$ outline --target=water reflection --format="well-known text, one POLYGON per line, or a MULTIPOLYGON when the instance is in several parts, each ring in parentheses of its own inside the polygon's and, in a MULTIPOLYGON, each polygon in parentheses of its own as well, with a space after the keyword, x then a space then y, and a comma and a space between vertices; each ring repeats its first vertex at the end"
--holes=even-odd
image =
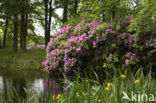
POLYGON ((43 75, 43 73, 30 71, 22 71, 4 70, 0 70, 0 92, 3 92, 0 95, 6 98, 8 92, 12 92, 15 88, 18 94, 19 94, 21 98, 25 98, 26 97, 26 93, 24 88, 26 88, 26 90, 31 90, 31 95, 39 96, 44 93, 44 94, 48 94, 51 90, 51 94, 53 95, 57 95, 61 91, 63 90, 60 88, 62 84, 57 82, 53 77, 53 79, 51 78, 47 75, 43 75))
POLYGON ((0 92, 2 90, 3 86, 3 80, 2 82, 3 79, 1 75, 0 77, 0 92))
POLYGON ((47 78, 44 82, 45 94, 49 94, 47 93, 51 92, 51 95, 56 95, 60 93, 61 90, 62 92, 61 87, 61 83, 58 83, 55 79, 47 78))
POLYGON ((30 82, 27 84, 31 87, 27 87, 31 89, 29 90, 31 90, 35 93, 32 94, 37 94, 35 95, 39 96, 43 93, 44 89, 44 83, 43 85, 44 81, 44 80, 40 78, 41 79, 36 79, 32 82, 30 82))

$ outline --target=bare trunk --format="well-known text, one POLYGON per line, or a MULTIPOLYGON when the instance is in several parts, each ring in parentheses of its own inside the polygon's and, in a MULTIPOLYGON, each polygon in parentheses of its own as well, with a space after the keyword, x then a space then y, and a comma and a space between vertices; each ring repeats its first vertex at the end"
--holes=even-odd
MULTIPOLYGON (((21 16, 21 30, 20 43, 20 47, 22 50, 26 50, 26 45, 27 31, 27 27, 28 19, 28 15, 25 11, 25 9, 26 8, 22 7, 21 16)), ((28 3, 28 0, 22 0, 27 3, 28 3)))
POLYGON ((68 8, 68 0, 64 0, 64 6, 63 19, 63 23, 67 22, 67 18, 68 8))
POLYGON ((8 20, 9 18, 7 16, 6 20, 5 25, 6 23, 5 27, 3 40, 3 48, 5 48, 6 44, 6 39, 8 26, 8 20))
POLYGON ((77 0, 74 0, 74 5, 75 3, 74 8, 74 13, 77 14, 78 2, 77 0))
POLYGON ((15 13, 14 16, 14 39, 13 48, 14 52, 17 52, 18 50, 18 13, 15 13))
POLYGON ((20 48, 23 49, 23 42, 24 38, 23 40, 24 36, 25 24, 25 17, 24 12, 24 8, 22 6, 21 17, 21 29, 20 42, 20 48))
POLYGON ((27 41, 27 31, 28 27, 27 29, 28 23, 28 14, 25 14, 25 18, 26 22, 25 23, 25 27, 23 39, 23 50, 26 50, 26 45, 27 47, 26 43, 27 45, 26 39, 27 41))
POLYGON ((48 34, 47 36, 48 32, 48 4, 47 0, 44 0, 45 6, 45 48, 47 46, 48 42, 48 34))
MULTIPOLYGON (((23 39, 23 50, 26 50, 26 45, 27 47, 26 43, 27 44, 26 40, 27 42, 27 35, 28 23, 28 13, 25 12, 25 16, 24 14, 25 20, 25 24, 24 22, 25 25, 23 39)), ((30 1, 26 0, 27 5, 29 2, 30 1)))
POLYGON ((50 37, 51 25, 52 12, 52 0, 50 0, 49 5, 50 5, 49 14, 49 21, 48 26, 47 39, 47 44, 50 40, 50 37))

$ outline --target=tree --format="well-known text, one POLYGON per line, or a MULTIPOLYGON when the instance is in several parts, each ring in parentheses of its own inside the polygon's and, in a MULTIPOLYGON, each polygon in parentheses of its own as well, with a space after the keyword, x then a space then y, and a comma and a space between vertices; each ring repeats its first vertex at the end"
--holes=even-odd
POLYGON ((3 9, 2 13, 3 15, 2 19, 6 18, 4 19, 6 19, 5 25, 6 23, 4 33, 4 38, 3 43, 5 47, 6 37, 6 35, 8 30, 8 26, 11 26, 7 24, 9 23, 8 20, 10 17, 10 21, 13 20, 13 25, 14 25, 13 30, 13 35, 14 33, 13 38, 13 49, 16 53, 18 50, 18 17, 19 13, 18 15, 19 11, 18 13, 19 9, 19 4, 21 3, 16 1, 18 0, 13 0, 9 1, 7 0, 3 0, 2 2, 1 0, 2 11, 3 9), (13 19, 12 18, 13 15, 13 19))
POLYGON ((6 40, 8 29, 9 18, 10 18, 8 7, 11 5, 8 5, 8 2, 4 0, 0 2, 1 9, 0 7, 1 11, 0 9, 1 18, 4 22, 5 21, 4 29, 3 42, 3 48, 5 48, 6 44, 6 40))
POLYGON ((64 0, 64 5, 63 18, 63 23, 67 22, 67 18, 68 10, 68 0, 64 0))
POLYGON ((14 52, 17 52, 18 50, 18 13, 17 11, 14 15, 14 39, 13 48, 14 52))
POLYGON ((5 26, 4 34, 3 41, 3 48, 5 48, 6 44, 6 38, 7 34, 8 26, 9 17, 6 17, 5 26))
POLYGON ((24 10, 25 12, 24 7, 22 4, 21 11, 21 29, 20 42, 20 48, 23 49, 25 48, 23 46, 23 42, 24 38, 23 40, 25 33, 24 35, 25 31, 25 14, 24 10))
POLYGON ((46 0, 44 0, 45 8, 45 47, 47 45, 49 37, 48 39, 48 31, 47 33, 48 29, 48 1, 46 0))
POLYGON ((45 11, 44 9, 45 16, 44 14, 45 18, 44 22, 45 36, 45 48, 50 40, 51 25, 52 23, 52 17, 56 17, 55 16, 57 17, 55 13, 54 12, 55 10, 61 7, 62 7, 62 6, 59 0, 55 0, 53 4, 53 0, 48 1, 50 0, 44 0, 44 5, 45 11), (54 8, 51 7, 54 6, 54 8))
POLYGON ((26 10, 27 7, 29 10, 28 1, 29 0, 23 0, 22 4, 20 5, 22 5, 21 10, 21 32, 20 41, 20 45, 21 49, 26 50, 26 41, 27 35, 27 31, 28 27, 27 29, 28 19, 28 12, 26 10))
POLYGON ((74 10, 75 16, 77 14, 78 2, 78 0, 74 0, 74 10))
POLYGON ((45 3, 45 48, 50 40, 50 31, 51 31, 51 18, 52 18, 52 0, 50 0, 50 3, 49 0, 47 1, 47 0, 44 0, 44 3, 45 3), (49 19, 48 19, 48 14, 49 14, 49 19), (48 13, 48 9, 49 9, 49 13, 48 13), (49 3, 49 6, 48 6, 49 3), (49 8, 48 7, 49 7, 49 8))
POLYGON ((48 27, 47 38, 47 42, 51 41, 50 40, 50 36, 51 26, 52 12, 52 0, 50 0, 49 5, 50 6, 49 11, 49 18, 48 27))
POLYGON ((142 35, 143 32, 156 32, 156 23, 155 25, 156 19, 156 5, 155 7, 156 3, 155 0, 144 0, 142 3, 141 7, 142 7, 138 13, 136 15, 134 19, 134 21, 132 24, 131 22, 130 29, 128 30, 132 31, 136 31, 136 33, 142 35))

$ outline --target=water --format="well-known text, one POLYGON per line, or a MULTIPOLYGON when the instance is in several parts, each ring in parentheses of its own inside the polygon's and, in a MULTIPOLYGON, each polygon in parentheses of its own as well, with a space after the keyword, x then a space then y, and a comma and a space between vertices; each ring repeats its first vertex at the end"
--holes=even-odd
POLYGON ((58 94, 60 91, 59 86, 60 88, 60 85, 56 80, 51 78, 46 74, 46 75, 43 73, 35 71, 27 71, 7 70, 0 70, 0 89, 1 93, 0 95, 3 95, 5 97, 7 93, 11 92, 15 89, 20 96, 25 98, 26 96, 26 89, 28 92, 29 90, 31 95, 39 96, 44 93, 44 94, 49 92, 49 89, 51 85, 53 86, 51 94, 58 94))

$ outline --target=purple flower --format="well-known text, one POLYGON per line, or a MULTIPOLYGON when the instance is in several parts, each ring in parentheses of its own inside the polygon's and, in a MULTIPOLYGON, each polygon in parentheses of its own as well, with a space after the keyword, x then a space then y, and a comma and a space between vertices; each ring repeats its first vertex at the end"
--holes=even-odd
POLYGON ((151 56, 151 52, 147 52, 149 53, 146 55, 151 56))
POLYGON ((112 29, 107 29, 106 32, 107 32, 111 31, 112 33, 112 29))
POLYGON ((67 67, 64 68, 67 72, 68 68, 67 67))
POLYGON ((56 64, 54 61, 53 63, 54 67, 56 64))
POLYGON ((109 54, 110 58, 112 55, 113 54, 109 54))
POLYGON ((54 57, 54 61, 56 58, 57 57, 54 57))
POLYGON ((93 47, 97 46, 96 45, 96 41, 93 41, 93 47))
POLYGON ((125 62, 127 64, 129 64, 130 60, 126 59, 125 62))
POLYGON ((102 36, 103 37, 105 37, 107 35, 103 33, 102 36))
POLYGON ((86 35, 86 33, 84 33, 83 32, 82 37, 85 37, 86 35))
POLYGON ((65 49, 65 54, 67 54, 69 50, 67 49, 65 49))

